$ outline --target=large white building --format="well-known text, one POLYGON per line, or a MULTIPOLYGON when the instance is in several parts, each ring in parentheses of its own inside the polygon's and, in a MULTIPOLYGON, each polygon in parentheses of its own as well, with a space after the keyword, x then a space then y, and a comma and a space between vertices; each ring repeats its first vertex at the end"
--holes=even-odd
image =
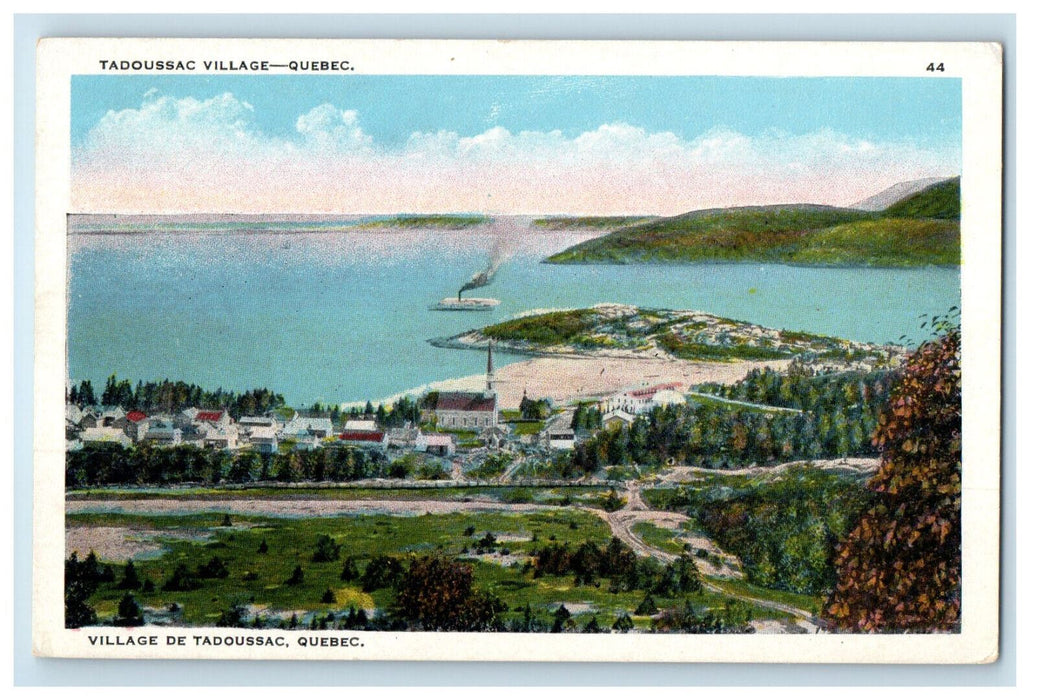
POLYGON ((634 415, 647 412, 658 406, 685 403, 685 398, 680 392, 681 385, 675 382, 627 389, 602 399, 598 406, 602 414, 607 414, 619 411, 634 415))

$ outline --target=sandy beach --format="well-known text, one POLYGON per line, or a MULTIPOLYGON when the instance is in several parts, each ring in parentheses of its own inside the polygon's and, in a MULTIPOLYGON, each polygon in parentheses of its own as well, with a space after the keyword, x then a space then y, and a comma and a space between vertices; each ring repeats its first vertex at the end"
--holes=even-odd
MULTIPOLYGON (((750 370, 769 367, 780 371, 786 369, 791 360, 776 360, 761 362, 706 363, 681 360, 589 356, 585 357, 565 357, 535 358, 504 366, 496 370, 498 397, 503 408, 517 408, 525 391, 531 398, 549 398, 558 405, 580 398, 593 398, 629 387, 676 382, 684 388, 706 382, 731 384, 743 379, 750 370)), ((479 374, 432 383, 405 393, 415 395, 431 391, 477 391, 485 388, 485 374, 479 374)))

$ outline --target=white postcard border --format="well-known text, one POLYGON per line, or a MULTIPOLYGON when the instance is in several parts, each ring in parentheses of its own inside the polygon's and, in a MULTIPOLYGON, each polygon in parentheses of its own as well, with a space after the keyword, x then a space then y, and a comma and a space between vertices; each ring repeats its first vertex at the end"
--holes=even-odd
MULTIPOLYGON (((35 430, 33 652, 45 656, 131 658, 243 658, 570 661, 699 661, 925 663, 975 663, 995 660, 998 646, 998 607, 1000 434, 1001 154, 1001 50, 997 44, 959 43, 606 42, 175 39, 49 39, 38 46, 37 83, 35 430), (85 641, 94 630, 63 629, 64 477, 63 399, 65 387, 65 215, 70 209, 70 76, 100 72, 97 60, 132 58, 155 51, 170 57, 193 55, 228 60, 262 60, 273 56, 298 56, 300 60, 349 60, 359 72, 371 74, 483 74, 873 76, 925 76, 924 66, 935 59, 947 65, 946 73, 931 79, 962 79, 962 205, 963 449, 963 615, 960 635, 552 635, 429 633, 348 633, 361 639, 364 647, 257 649, 174 646, 99 648, 85 641)), ((141 635, 232 635, 237 631, 184 628, 142 628, 141 635)), ((336 634, 266 631, 289 639, 336 634)))

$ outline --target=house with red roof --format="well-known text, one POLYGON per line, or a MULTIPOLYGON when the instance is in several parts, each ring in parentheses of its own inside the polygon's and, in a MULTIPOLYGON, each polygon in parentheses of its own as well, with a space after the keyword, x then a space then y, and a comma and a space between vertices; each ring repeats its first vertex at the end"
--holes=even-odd
POLYGON ((387 433, 381 430, 344 430, 339 436, 339 440, 344 444, 359 447, 372 448, 382 450, 388 448, 388 437, 387 433))
POLYGON ((146 422, 147 416, 143 411, 136 410, 132 410, 126 414, 126 426, 125 431, 128 436, 135 442, 139 441, 143 435, 143 433, 147 428, 146 422))

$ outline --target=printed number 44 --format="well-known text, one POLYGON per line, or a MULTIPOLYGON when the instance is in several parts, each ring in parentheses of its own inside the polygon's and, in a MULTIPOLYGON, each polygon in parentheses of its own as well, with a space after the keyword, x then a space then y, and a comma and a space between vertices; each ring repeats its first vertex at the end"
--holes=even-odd
POLYGON ((941 62, 937 64, 932 62, 926 67, 926 71, 931 72, 945 72, 944 63, 941 62))

